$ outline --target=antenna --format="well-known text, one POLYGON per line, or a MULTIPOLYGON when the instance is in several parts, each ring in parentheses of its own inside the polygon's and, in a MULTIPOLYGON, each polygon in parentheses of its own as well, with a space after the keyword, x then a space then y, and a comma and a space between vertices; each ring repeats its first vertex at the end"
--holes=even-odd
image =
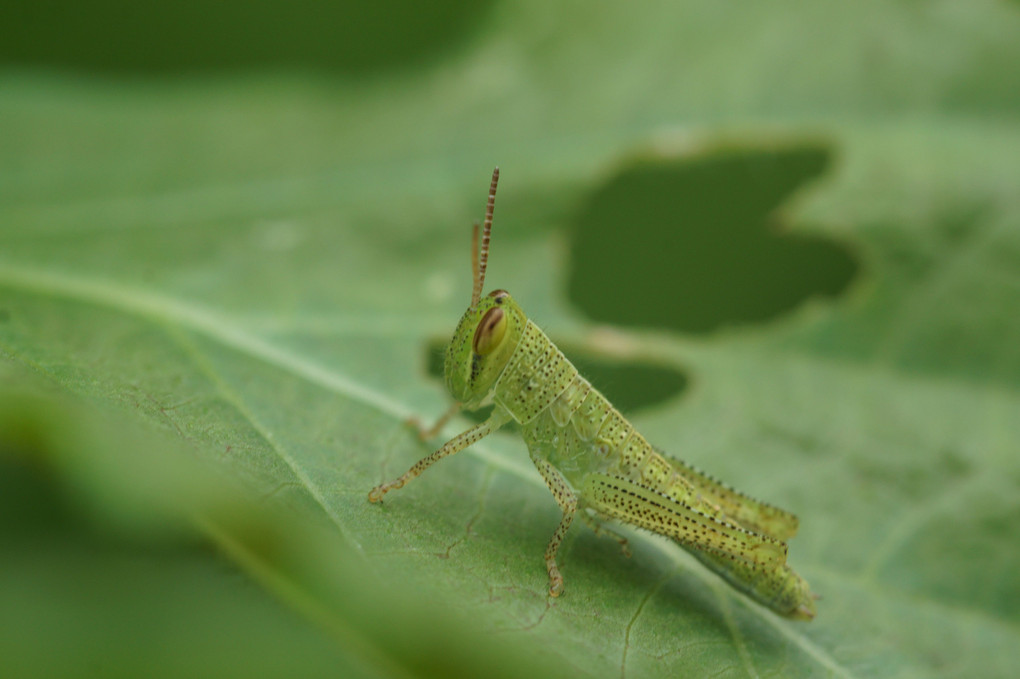
POLYGON ((473 259, 474 287, 472 297, 472 307, 476 306, 480 300, 483 289, 485 275, 486 271, 496 191, 499 175, 499 168, 497 167, 493 170, 485 216, 483 224, 480 247, 478 247, 478 227, 476 222, 473 238, 473 259))
MULTIPOLYGON (((479 255, 478 251, 479 243, 479 235, 480 223, 476 220, 473 224, 472 243, 471 247, 472 269, 472 275, 475 288, 479 288, 477 283, 479 276, 479 255)), ((475 293, 473 293, 472 307, 479 301, 475 297, 475 293)))

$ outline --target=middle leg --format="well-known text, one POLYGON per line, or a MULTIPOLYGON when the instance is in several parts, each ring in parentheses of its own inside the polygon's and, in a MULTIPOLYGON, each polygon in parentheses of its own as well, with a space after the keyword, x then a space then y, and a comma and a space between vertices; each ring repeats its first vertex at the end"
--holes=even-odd
POLYGON ((558 597, 563 591, 563 579, 555 560, 556 555, 565 535, 571 524, 577 508, 577 496, 559 471, 550 463, 543 459, 533 457, 534 462, 562 511, 562 519, 553 534, 545 553, 545 558, 549 579, 549 594, 554 597, 558 597))

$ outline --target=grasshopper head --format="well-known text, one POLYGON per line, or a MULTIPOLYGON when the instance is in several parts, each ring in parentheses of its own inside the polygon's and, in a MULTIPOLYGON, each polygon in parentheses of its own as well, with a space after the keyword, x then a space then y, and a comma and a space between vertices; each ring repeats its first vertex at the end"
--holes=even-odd
POLYGON ((474 409, 487 404, 494 386, 516 347, 526 325, 526 316, 505 290, 495 290, 482 299, 496 189, 499 175, 498 167, 493 171, 481 240, 479 244, 479 224, 475 223, 472 242, 472 263, 474 283, 471 305, 461 319, 446 352, 445 365, 445 379, 452 396, 466 408, 474 409))
POLYGON ((445 360, 445 377, 448 388, 454 399, 461 403, 465 408, 472 409, 486 405, 495 384, 517 346, 526 324, 526 316, 509 294, 502 290, 495 290, 465 312, 447 349, 445 360))

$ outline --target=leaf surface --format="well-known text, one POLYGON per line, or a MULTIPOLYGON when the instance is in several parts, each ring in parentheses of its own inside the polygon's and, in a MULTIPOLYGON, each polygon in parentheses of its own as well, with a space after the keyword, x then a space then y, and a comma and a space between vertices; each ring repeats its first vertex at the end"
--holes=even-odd
MULTIPOLYGON (((684 2, 653 9, 584 11, 539 3, 499 4, 471 47, 429 66, 358 81, 289 75, 133 84, 10 72, 0 75, 0 345, 9 385, 37 384, 181 445, 202 464, 342 541, 355 566, 402 593, 378 611, 443 609, 472 622, 432 651, 502 644, 582 676, 1011 677, 1020 644, 1020 313, 1020 125, 1020 12, 1009 3, 857 3, 848 7, 684 2), (633 559, 578 525, 561 553, 566 595, 550 602, 541 555, 558 518, 555 504, 513 432, 491 436, 373 507, 366 493, 428 453, 402 422, 413 414, 429 421, 447 408, 441 383, 427 375, 428 347, 451 332, 470 296, 469 224, 482 214, 489 170, 503 168, 487 286, 508 289, 540 326, 567 350, 613 362, 648 361, 686 374, 690 386, 670 399, 627 415, 652 442, 754 495, 795 511, 802 521, 788 558, 823 597, 811 624, 787 622, 745 600, 672 544, 633 533, 633 559), (829 150, 833 163, 759 208, 763 228, 825 240, 851 253, 859 268, 845 290, 821 299, 805 293, 791 309, 756 323, 743 316, 705 335, 614 323, 568 297, 568 276, 597 260, 576 258, 578 242, 599 247, 578 216, 637 166, 703 169, 736 152, 773 159, 767 173, 786 173, 786 150, 807 143, 829 150)), ((385 626, 366 623, 362 641, 336 647, 370 676, 431 674, 384 639, 420 635, 429 625, 405 614, 385 626)), ((229 548, 244 536, 231 524, 204 531, 270 592, 308 613, 271 581, 284 567, 262 553, 229 548)), ((669 252, 670 234, 691 225, 677 207, 619 228, 647 232, 669 252)), ((626 261, 587 270, 629 294, 645 263, 626 261)), ((325 628, 357 629, 357 616, 333 601, 308 617, 325 628)), ((669 313, 670 296, 699 296, 697 288, 632 296, 634 305, 669 313)), ((740 201, 733 175, 718 174, 719 201, 740 201)), ((329 572, 333 555, 308 551, 308 571, 329 572)), ((102 521, 130 521, 138 505, 114 507, 102 521)), ((316 592, 316 578, 299 570, 293 591, 316 592)), ((339 591, 356 591, 360 578, 338 568, 339 591)), ((99 487, 132 487, 103 466, 99 487)), ((187 576, 187 564, 169 577, 158 563, 147 581, 187 576)), ((116 431, 95 435, 110 448, 122 445, 116 431)), ((727 285, 709 269, 697 286, 727 285)), ((721 218, 708 226, 724 236, 735 225, 721 218)), ((727 251, 754 258, 734 236, 727 251)), ((468 425, 458 418, 443 433, 450 437, 468 425)), ((54 456, 71 479, 79 468, 54 456)), ((763 288, 784 278, 763 274, 763 288)))

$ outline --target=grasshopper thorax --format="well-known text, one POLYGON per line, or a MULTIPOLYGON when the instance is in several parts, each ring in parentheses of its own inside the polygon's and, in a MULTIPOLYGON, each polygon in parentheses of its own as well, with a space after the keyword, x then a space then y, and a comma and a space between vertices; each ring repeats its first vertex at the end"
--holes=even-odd
POLYGON ((453 398, 468 409, 475 409, 489 404, 495 385, 514 352, 526 326, 527 318, 508 292, 496 289, 467 310, 461 319, 447 349, 445 360, 445 377, 447 386, 453 398))

